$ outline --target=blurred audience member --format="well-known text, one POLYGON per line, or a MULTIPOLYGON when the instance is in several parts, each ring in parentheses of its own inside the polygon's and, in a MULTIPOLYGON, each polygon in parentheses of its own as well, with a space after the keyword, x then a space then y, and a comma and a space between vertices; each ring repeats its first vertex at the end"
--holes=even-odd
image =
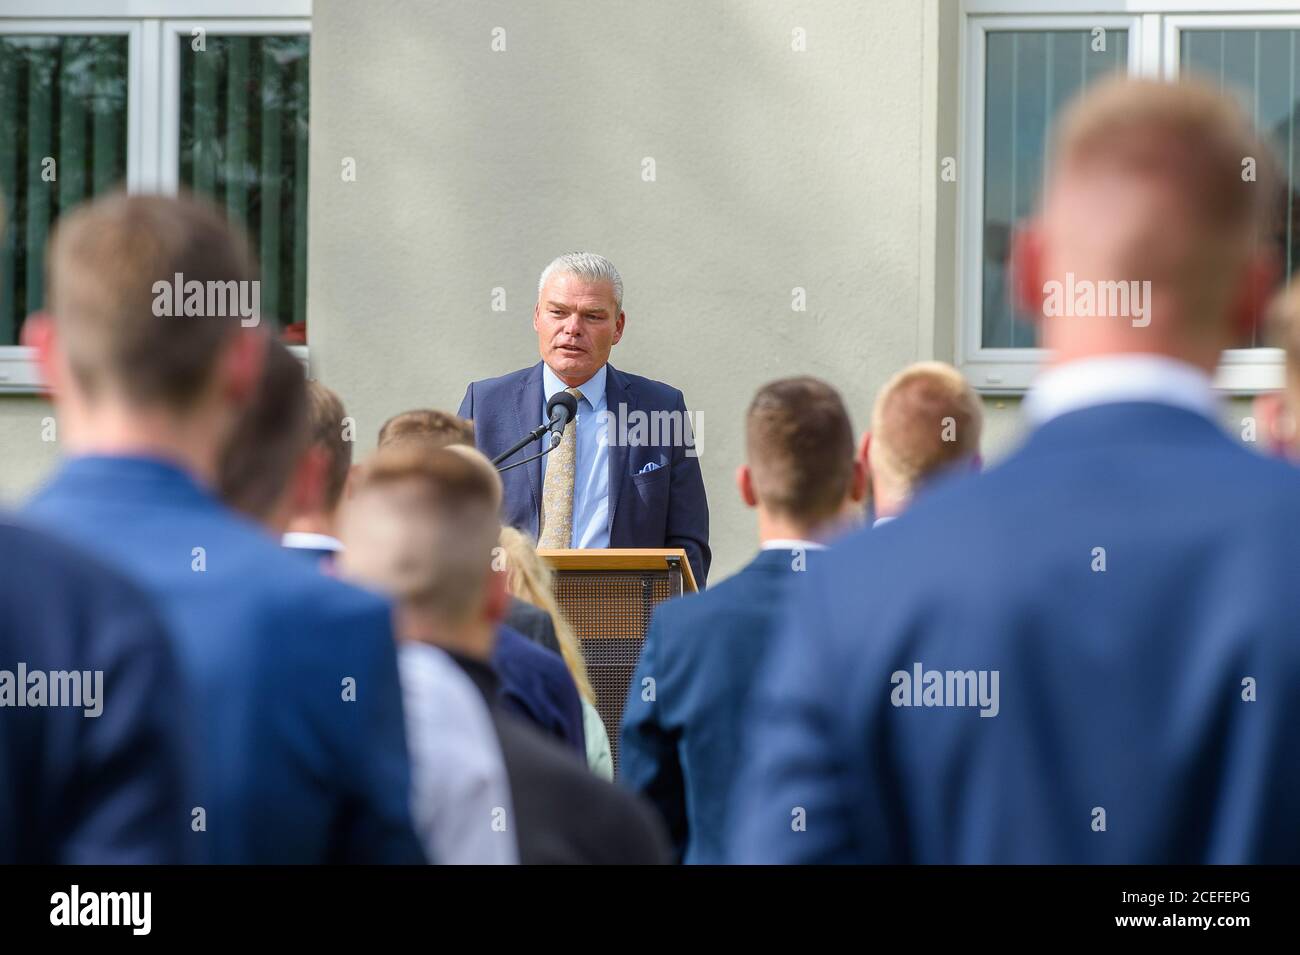
MULTIPOLYGON (((412 773, 412 818, 429 858, 443 864, 512 864, 518 860, 513 837, 491 829, 494 811, 509 812, 509 791, 499 747, 487 710, 475 686, 446 655, 429 647, 404 643, 399 646, 398 662, 412 773)), ((254 401, 244 410, 222 458, 221 492, 228 502, 247 513, 278 537, 294 514, 305 514, 316 528, 335 529, 331 522, 351 464, 347 442, 333 438, 342 434, 342 405, 331 391, 307 382, 300 362, 280 342, 270 341, 266 367, 254 401)), ((335 545, 316 560, 331 559, 343 548, 331 534, 335 545)))
MULTIPOLYGON (((583 713, 578 689, 564 662, 552 619, 544 610, 512 595, 495 645, 492 664, 500 676, 504 706, 586 755, 583 713)), ((433 409, 417 409, 396 415, 384 423, 379 434, 379 450, 391 450, 398 447, 430 451, 450 447, 474 448, 473 423, 449 413, 433 409)))
POLYGON ((360 473, 342 524, 343 552, 339 563, 344 574, 393 594, 398 599, 398 633, 403 640, 447 651, 478 685, 493 715, 512 792, 513 811, 494 816, 492 831, 515 836, 523 863, 654 863, 667 859, 663 838, 652 813, 629 796, 591 774, 573 753, 500 707, 498 679, 490 663, 507 599, 505 577, 491 568, 499 533, 500 487, 493 468, 480 454, 466 447, 437 450, 409 446, 382 449, 360 473))
POLYGON ((1300 593, 1293 580, 1300 558, 1300 473, 1247 449, 1222 429, 1212 379, 1223 350, 1249 332, 1279 272, 1268 230, 1276 210, 1273 157, 1232 95, 1195 82, 1116 79, 1097 84, 1067 109, 1056 133, 1042 204, 1017 238, 1012 273, 1024 312, 1038 316, 1050 358, 1023 403, 1032 430, 1023 446, 986 475, 933 489, 900 520, 840 543, 800 591, 757 686, 751 738, 731 847, 734 860, 760 862, 1033 863, 1251 863, 1300 861, 1300 699, 1280 688, 1300 685, 1300 593), (1242 156, 1258 160, 1253 180, 1241 176, 1242 156))
POLYGON ((868 472, 869 494, 876 525, 887 522, 900 514, 921 488, 945 474, 960 469, 979 471, 982 411, 978 396, 956 369, 942 362, 929 361, 913 364, 891 378, 879 392, 874 406, 870 431, 864 436, 859 454, 868 472))
POLYGON ((340 513, 353 463, 353 444, 351 426, 344 406, 337 393, 315 380, 307 383, 310 441, 299 481, 304 486, 297 498, 287 530, 282 539, 284 546, 331 567, 341 544, 336 536, 340 513))
POLYGON ((268 351, 259 316, 233 304, 253 301, 254 262, 246 242, 215 206, 197 199, 117 194, 83 206, 59 219, 48 252, 47 313, 33 316, 24 327, 57 407, 62 443, 71 456, 26 508, 29 519, 95 552, 141 585, 156 600, 175 645, 188 703, 194 711, 192 747, 198 774, 187 844, 203 859, 228 863, 418 862, 424 859, 409 813, 410 777, 389 608, 382 599, 316 573, 231 512, 214 497, 220 454, 259 387, 268 351), (167 315, 169 301, 187 302, 186 315, 167 315))
POLYGON ((620 783, 648 797, 664 816, 679 858, 688 863, 717 863, 723 860, 747 701, 756 670, 776 629, 777 613, 790 586, 809 566, 819 564, 825 541, 859 522, 865 487, 863 468, 855 458, 851 422, 838 392, 817 378, 801 377, 775 381, 760 388, 746 415, 746 462, 736 470, 739 497, 757 512, 760 553, 736 575, 704 592, 662 603, 655 609, 625 706, 620 745, 620 783))

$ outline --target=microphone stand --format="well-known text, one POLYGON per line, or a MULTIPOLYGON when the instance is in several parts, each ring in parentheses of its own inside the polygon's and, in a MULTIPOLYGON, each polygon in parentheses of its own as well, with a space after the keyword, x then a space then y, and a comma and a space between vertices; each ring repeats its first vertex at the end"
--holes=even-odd
MULTIPOLYGON (((530 436, 508 451, 494 459, 492 463, 497 465, 497 470, 502 473, 513 468, 529 463, 549 453, 556 448, 561 441, 562 436, 558 433, 554 435, 551 446, 534 455, 503 467, 498 463, 535 439, 534 436, 530 436)), ((541 430, 545 431, 550 425, 544 425, 541 430)))

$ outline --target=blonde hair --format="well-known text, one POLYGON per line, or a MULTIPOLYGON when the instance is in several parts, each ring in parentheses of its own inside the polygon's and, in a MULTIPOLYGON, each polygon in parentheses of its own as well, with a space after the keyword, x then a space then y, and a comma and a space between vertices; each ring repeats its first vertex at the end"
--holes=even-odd
POLYGON ((955 368, 942 362, 928 361, 910 365, 891 378, 879 392, 873 409, 870 452, 871 470, 903 494, 910 496, 919 484, 939 471, 979 453, 982 424, 982 410, 976 393, 955 368))
POLYGON ((516 528, 503 526, 498 539, 506 559, 507 586, 511 594, 545 611, 552 619, 563 658, 570 673, 582 696, 591 704, 596 701, 589 681, 583 656, 577 638, 559 606, 553 591, 553 575, 549 566, 540 558, 531 539, 516 528))

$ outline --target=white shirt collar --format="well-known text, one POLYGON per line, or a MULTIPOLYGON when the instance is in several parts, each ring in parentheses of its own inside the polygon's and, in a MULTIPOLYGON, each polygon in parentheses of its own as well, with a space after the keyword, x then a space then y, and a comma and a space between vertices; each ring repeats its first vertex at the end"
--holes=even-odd
POLYGON ((1083 359, 1049 369, 1038 376, 1025 398, 1021 411, 1032 425, 1037 426, 1066 413, 1102 404, 1124 402, 1153 402, 1187 410, 1218 421, 1219 403, 1209 375, 1197 367, 1169 357, 1147 354, 1127 354, 1083 359))
MULTIPOLYGON (((586 381, 576 387, 582 392, 583 398, 594 410, 599 411, 604 406, 607 371, 607 364, 601 366, 599 370, 586 381)), ((569 387, 555 373, 550 367, 543 362, 543 385, 545 402, 549 402, 550 398, 569 387)))
POLYGON ((761 550, 765 551, 772 550, 785 550, 789 551, 798 550, 827 550, 826 545, 817 542, 799 539, 772 539, 761 543, 761 550))
POLYGON ((335 552, 342 552, 344 548, 341 542, 337 538, 324 534, 305 532, 286 532, 282 537, 281 543, 283 547, 297 549, 320 550, 335 552))

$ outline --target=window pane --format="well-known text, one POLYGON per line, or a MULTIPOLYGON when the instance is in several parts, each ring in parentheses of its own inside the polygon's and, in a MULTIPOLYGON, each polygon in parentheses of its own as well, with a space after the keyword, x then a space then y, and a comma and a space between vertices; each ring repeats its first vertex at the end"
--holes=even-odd
POLYGON ((180 180, 185 185, 214 198, 248 228, 260 256, 262 315, 284 329, 286 340, 305 341, 309 55, 309 36, 215 36, 208 34, 203 51, 194 51, 189 36, 181 37, 180 180))
POLYGON ((0 346, 17 344, 23 318, 44 305, 44 256, 47 237, 56 216, 89 196, 123 185, 126 172, 127 44, 126 36, 18 35, 0 35, 0 196, 4 209, 3 243, 0 247, 0 346))
POLYGON ((1013 226, 1032 211, 1041 187, 1051 126, 1060 111, 1076 93, 1113 71, 1127 69, 1127 31, 1111 30, 1095 35, 1090 29, 1065 31, 989 31, 986 46, 982 295, 982 348, 1033 347, 1037 344, 1036 328, 1013 308, 1009 295, 1008 257, 1013 226))
MULTIPOLYGON (((1193 74, 1234 93, 1262 132, 1275 144, 1285 188, 1279 195, 1272 240, 1277 244, 1280 259, 1285 265, 1289 281, 1300 264, 1300 223, 1297 219, 1296 189, 1300 184, 1300 164, 1296 155, 1296 112, 1300 105, 1300 88, 1297 84, 1297 30, 1183 30, 1180 35, 1180 63, 1183 74, 1193 74)), ((1236 344, 1240 347, 1258 347, 1264 344, 1261 331, 1236 344)))

